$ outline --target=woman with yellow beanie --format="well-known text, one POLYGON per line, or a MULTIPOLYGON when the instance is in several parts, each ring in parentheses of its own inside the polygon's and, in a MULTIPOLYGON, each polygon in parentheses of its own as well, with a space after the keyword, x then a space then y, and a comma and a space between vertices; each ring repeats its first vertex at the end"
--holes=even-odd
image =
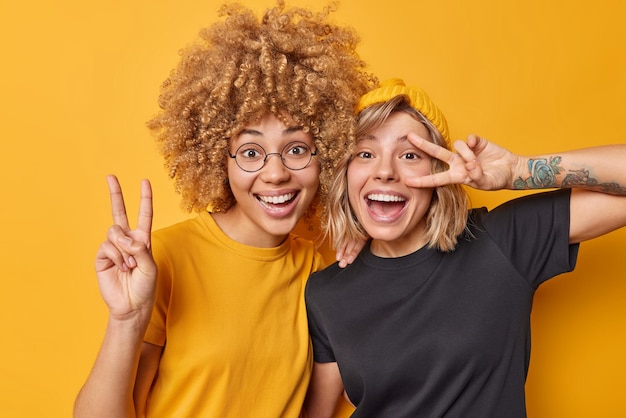
POLYGON ((353 418, 526 417, 524 385, 529 363, 530 315, 534 292, 544 281, 575 268, 579 243, 626 226, 626 145, 614 145, 532 157, 519 156, 475 135, 450 147, 448 130, 444 116, 421 89, 406 86, 401 80, 390 80, 360 99, 356 143, 339 168, 324 224, 335 245, 361 237, 371 238, 356 260, 345 269, 332 266, 311 276, 305 292, 315 363, 307 404, 310 418, 330 416, 334 403, 343 392, 356 407, 353 418), (483 190, 559 188, 515 199, 492 210, 469 208, 462 184, 483 190))

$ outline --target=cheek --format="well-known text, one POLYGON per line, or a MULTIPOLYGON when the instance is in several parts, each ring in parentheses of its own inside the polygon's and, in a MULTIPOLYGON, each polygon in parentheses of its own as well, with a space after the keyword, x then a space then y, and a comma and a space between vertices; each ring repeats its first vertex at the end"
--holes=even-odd
POLYGON ((347 167, 346 173, 346 177, 349 185, 353 185, 361 182, 360 180, 364 175, 366 169, 358 164, 352 163, 347 167))
POLYGON ((354 207, 358 206, 360 192, 364 184, 363 175, 362 171, 353 165, 349 165, 346 176, 347 180, 347 189, 350 206, 351 205, 354 207))
POLYGON ((232 164, 229 164, 227 169, 228 183, 230 187, 231 191, 235 196, 242 192, 245 193, 250 188, 254 181, 254 177, 251 173, 247 173, 232 164))
POLYGON ((316 191, 319 186, 319 178, 321 173, 319 164, 315 164, 304 169, 300 171, 296 171, 300 178, 300 182, 308 188, 313 187, 316 191))
POLYGON ((430 208, 434 192, 434 189, 430 188, 425 188, 421 189, 414 189, 412 192, 412 201, 415 206, 414 210, 419 213, 422 213, 422 216, 426 216, 430 208))
POLYGON ((423 159, 417 164, 407 167, 403 171, 404 177, 419 176, 424 176, 429 175, 434 172, 434 164, 431 159, 423 159))

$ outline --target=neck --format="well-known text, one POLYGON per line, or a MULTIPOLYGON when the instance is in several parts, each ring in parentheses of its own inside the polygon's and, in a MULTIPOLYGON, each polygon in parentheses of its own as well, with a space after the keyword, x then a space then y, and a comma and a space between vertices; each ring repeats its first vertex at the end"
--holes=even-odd
POLYGON ((398 239, 391 241, 387 241, 375 239, 372 240, 370 246, 370 251, 378 257, 387 258, 396 258, 408 255, 415 252, 424 247, 427 243, 426 239, 422 238, 419 241, 398 239))
POLYGON ((218 226, 229 238, 241 244, 261 248, 271 248, 280 246, 286 239, 288 235, 276 235, 270 234, 248 221, 242 219, 237 213, 236 206, 226 212, 212 213, 211 215, 218 226))

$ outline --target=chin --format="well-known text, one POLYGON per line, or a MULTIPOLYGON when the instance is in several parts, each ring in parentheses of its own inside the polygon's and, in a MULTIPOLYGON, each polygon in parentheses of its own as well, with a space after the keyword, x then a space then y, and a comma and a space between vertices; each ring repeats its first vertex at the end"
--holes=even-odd
POLYGON ((395 233, 391 231, 376 231, 378 232, 368 233, 372 240, 374 240, 382 242, 392 242, 400 238, 402 234, 395 233))
POLYGON ((265 223, 265 229, 269 234, 277 236, 285 236, 292 232, 295 228, 300 218, 289 218, 280 220, 272 221, 265 223))

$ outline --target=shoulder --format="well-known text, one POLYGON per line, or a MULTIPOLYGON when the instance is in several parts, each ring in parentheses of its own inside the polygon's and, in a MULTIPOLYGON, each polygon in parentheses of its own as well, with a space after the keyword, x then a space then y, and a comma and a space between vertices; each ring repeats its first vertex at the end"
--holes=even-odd
POLYGON ((303 259, 302 262, 307 263, 311 263, 312 268, 311 272, 316 272, 323 268, 326 264, 325 260, 317 245, 312 241, 294 234, 290 234, 288 239, 290 240, 290 250, 296 258, 303 259))
POLYGON ((166 240, 172 237, 184 236, 194 231, 198 231, 201 224, 200 215, 184 220, 171 225, 160 228, 152 232, 152 237, 161 240, 166 240))
POLYGON ((183 252, 190 252, 199 247, 203 246, 198 244, 201 241, 206 241, 208 234, 205 227, 202 226, 202 222, 199 216, 191 218, 153 231, 151 239, 152 252, 158 264, 162 260, 170 259, 183 252))
POLYGON ((551 209, 554 210, 569 208, 571 189, 558 189, 558 190, 538 192, 530 194, 510 200, 496 207, 492 212, 497 212, 514 211, 519 212, 526 211, 533 212, 551 209))
POLYGON ((314 273, 311 277, 311 279, 315 279, 316 281, 321 282, 331 280, 338 275, 350 268, 350 266, 343 268, 339 267, 338 261, 333 263, 322 270, 314 273))
POLYGON ((301 251, 306 252, 315 251, 316 249, 315 243, 311 240, 302 237, 292 233, 289 236, 290 244, 293 251, 301 251))
POLYGON ((317 299, 318 295, 323 294, 330 289, 331 294, 334 293, 334 288, 331 284, 337 280, 340 280, 340 276, 352 267, 348 266, 345 268, 340 268, 337 261, 322 270, 316 272, 311 275, 306 285, 305 294, 307 301, 317 299))
POLYGON ((568 189, 560 189, 558 190, 535 193, 515 198, 501 204, 490 210, 484 207, 469 210, 468 218, 470 225, 482 225, 501 221, 518 217, 524 218, 536 216, 544 217, 548 215, 556 216, 569 214, 570 196, 571 191, 568 189))

